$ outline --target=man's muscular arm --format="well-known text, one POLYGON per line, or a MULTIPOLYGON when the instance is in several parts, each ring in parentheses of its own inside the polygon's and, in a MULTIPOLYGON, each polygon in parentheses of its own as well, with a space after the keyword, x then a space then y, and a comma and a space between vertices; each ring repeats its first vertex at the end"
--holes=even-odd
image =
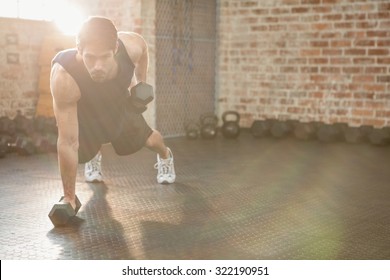
POLYGON ((131 87, 142 81, 142 82, 146 82, 148 67, 149 60, 148 47, 146 42, 142 36, 136 33, 128 32, 119 32, 117 36, 121 39, 125 46, 128 54, 135 66, 135 69, 131 87))
POLYGON ((70 202, 74 208, 75 206, 75 187, 78 162, 78 129, 77 106, 77 102, 80 97, 80 92, 78 86, 70 75, 64 70, 62 66, 58 64, 54 64, 52 68, 50 80, 50 85, 53 98, 53 106, 58 128, 58 140, 57 142, 58 158, 59 167, 63 186, 64 196, 64 203, 70 202))

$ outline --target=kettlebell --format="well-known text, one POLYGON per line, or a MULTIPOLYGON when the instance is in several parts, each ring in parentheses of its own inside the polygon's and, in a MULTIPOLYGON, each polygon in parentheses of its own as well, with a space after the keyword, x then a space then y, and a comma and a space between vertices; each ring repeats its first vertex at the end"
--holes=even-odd
POLYGON ((239 127, 240 116, 238 112, 234 111, 227 111, 223 113, 222 118, 223 122, 222 129, 222 133, 225 138, 233 139, 238 137, 240 133, 240 125, 239 127))
POLYGON ((205 139, 212 139, 216 137, 217 135, 217 131, 218 117, 215 115, 211 113, 207 113, 209 114, 205 114, 200 117, 200 122, 201 126, 200 133, 202 138, 205 139))
POLYGON ((190 121, 185 124, 186 137, 189 139, 193 140, 198 138, 199 134, 199 129, 200 131, 199 124, 197 122, 193 121, 190 121))

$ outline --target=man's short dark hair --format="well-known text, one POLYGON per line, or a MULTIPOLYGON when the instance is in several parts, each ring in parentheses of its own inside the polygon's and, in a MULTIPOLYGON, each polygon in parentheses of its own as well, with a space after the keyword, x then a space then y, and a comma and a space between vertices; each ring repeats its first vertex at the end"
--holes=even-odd
POLYGON ((77 42, 78 48, 82 49, 88 44, 99 44, 111 49, 115 49, 117 44, 118 37, 117 32, 118 32, 114 24, 110 19, 103 17, 98 16, 90 17, 83 23, 77 36, 77 42))

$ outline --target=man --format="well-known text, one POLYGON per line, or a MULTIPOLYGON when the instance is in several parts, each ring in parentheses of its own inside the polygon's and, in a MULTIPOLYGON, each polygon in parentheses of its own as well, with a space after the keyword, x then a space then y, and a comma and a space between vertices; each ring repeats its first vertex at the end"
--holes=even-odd
POLYGON ((111 143, 114 149, 118 155, 130 155, 145 146, 158 154, 156 166, 158 170, 157 179, 158 183, 173 183, 176 178, 172 152, 164 143, 163 138, 160 133, 148 126, 141 113, 137 113, 129 100, 129 89, 140 82, 146 82, 146 78, 148 63, 148 51, 147 44, 141 36, 135 33, 118 32, 112 21, 103 17, 90 17, 83 24, 77 37, 77 49, 71 49, 59 52, 53 60, 50 83, 53 100, 53 106, 58 128, 58 139, 57 146, 59 167, 63 186, 64 196, 62 203, 70 203, 75 210, 76 205, 75 198, 75 186, 78 163, 86 163, 85 168, 86 181, 102 181, 100 147, 106 143, 111 143))

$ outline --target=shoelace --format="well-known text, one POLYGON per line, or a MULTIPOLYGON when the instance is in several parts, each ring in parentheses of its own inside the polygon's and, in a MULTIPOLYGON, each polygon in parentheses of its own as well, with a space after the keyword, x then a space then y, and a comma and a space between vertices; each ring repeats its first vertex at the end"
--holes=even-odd
POLYGON ((98 171, 100 172, 100 167, 99 160, 97 159, 95 159, 89 162, 89 171, 90 173, 98 171))
POLYGON ((162 174, 167 175, 171 172, 170 171, 171 163, 172 159, 160 159, 154 166, 154 168, 159 170, 162 174))

